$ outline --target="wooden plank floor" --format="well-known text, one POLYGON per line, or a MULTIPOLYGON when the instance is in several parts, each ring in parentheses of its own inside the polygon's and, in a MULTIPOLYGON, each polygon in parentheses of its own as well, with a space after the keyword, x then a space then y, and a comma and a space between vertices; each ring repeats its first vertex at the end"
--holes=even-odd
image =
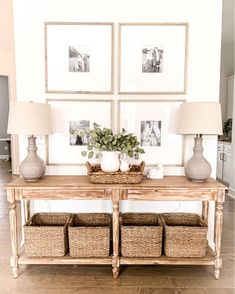
POLYGON ((224 224, 222 249, 223 265, 220 279, 216 281, 213 277, 213 266, 122 266, 121 274, 118 279, 112 279, 111 266, 97 266, 89 265, 85 266, 51 265, 24 265, 20 266, 20 275, 18 279, 13 279, 11 273, 9 265, 10 247, 8 212, 8 208, 6 198, 6 193, 3 189, 4 185, 9 182, 14 178, 9 172, 9 163, 0 163, 0 270, 0 294, 45 294, 68 294, 73 293, 86 294, 115 294, 119 293, 124 294, 155 294, 159 293, 170 294, 185 294, 226 293, 230 294, 235 293, 234 288, 234 260, 235 256, 234 249, 234 202, 231 198, 227 197, 224 211, 224 224))

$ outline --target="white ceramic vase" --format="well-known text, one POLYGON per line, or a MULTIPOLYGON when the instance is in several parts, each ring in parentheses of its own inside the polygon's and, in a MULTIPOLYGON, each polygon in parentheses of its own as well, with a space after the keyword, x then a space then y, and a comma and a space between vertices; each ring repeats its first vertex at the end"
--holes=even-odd
POLYGON ((127 155, 123 153, 120 155, 120 170, 123 172, 128 172, 130 169, 130 165, 128 161, 127 160, 127 155))
POLYGON ((100 163, 102 171, 107 172, 114 172, 118 171, 120 167, 120 163, 119 156, 120 152, 116 151, 102 151, 101 154, 101 163, 100 163))

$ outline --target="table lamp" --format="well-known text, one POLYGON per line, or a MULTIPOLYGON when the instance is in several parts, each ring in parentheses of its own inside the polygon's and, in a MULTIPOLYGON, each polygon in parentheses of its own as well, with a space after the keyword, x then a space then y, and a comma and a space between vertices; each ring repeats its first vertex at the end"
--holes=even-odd
POLYGON ((202 141, 203 141, 202 135, 218 135, 222 134, 222 126, 221 107, 220 103, 214 102, 189 102, 181 104, 178 113, 178 118, 177 122, 176 133, 181 134, 190 134, 196 135, 194 141, 193 155, 188 161, 185 167, 185 173, 188 178, 193 181, 198 182, 202 182, 206 180, 210 176, 211 172, 211 167, 208 161, 204 158, 203 153, 202 141))
POLYGON ((46 166, 42 159, 37 155, 36 138, 35 136, 42 135, 49 135, 52 131, 51 114, 50 105, 45 103, 23 102, 10 102, 8 124, 7 134, 15 134, 28 135, 28 154, 26 158, 22 161, 19 168, 20 174, 26 181, 36 181, 43 177, 46 170, 46 166))

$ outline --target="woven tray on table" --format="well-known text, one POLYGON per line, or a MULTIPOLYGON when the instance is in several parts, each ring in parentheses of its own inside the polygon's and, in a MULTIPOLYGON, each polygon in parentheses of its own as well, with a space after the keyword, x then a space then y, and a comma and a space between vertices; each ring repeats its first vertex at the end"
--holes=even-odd
POLYGON ((122 256, 127 257, 157 257, 161 256, 162 250, 162 237, 163 227, 160 218, 158 214, 146 213, 125 213, 120 217, 121 231, 121 250, 122 256))
POLYGON ((65 213, 35 213, 24 226, 25 242, 25 254, 28 256, 32 256, 47 257, 45 256, 57 257, 64 256, 66 253, 68 245, 67 238, 67 226, 69 221, 71 217, 71 214, 65 213))
POLYGON ((145 163, 143 162, 142 161, 140 165, 132 165, 130 171, 126 172, 120 172, 122 171, 114 172, 105 172, 101 170, 100 165, 96 164, 97 165, 91 165, 88 161, 86 164, 87 168, 88 176, 90 180, 92 183, 113 184, 133 184, 140 183, 142 180, 144 176, 144 171, 145 163))
POLYGON ((68 227, 69 245, 69 251, 71 257, 105 257, 109 256, 110 252, 110 246, 111 224, 111 218, 110 214, 104 213, 80 213, 74 215, 70 222, 68 227))
POLYGON ((205 256, 206 252, 207 242, 207 233, 208 229, 207 224, 203 221, 199 215, 190 213, 177 213, 167 214, 167 213, 161 215, 162 220, 164 228, 164 251, 166 256, 171 257, 201 257, 205 256))

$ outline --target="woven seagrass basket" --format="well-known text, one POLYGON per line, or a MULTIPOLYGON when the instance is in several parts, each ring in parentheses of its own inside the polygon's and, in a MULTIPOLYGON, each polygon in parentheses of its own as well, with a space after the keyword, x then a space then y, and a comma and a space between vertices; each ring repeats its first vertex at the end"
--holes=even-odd
POLYGON ((140 165, 132 165, 130 171, 126 172, 120 172, 122 171, 114 172, 105 172, 101 170, 100 165, 94 164, 96 165, 92 165, 88 162, 86 163, 88 176, 92 183, 113 184, 134 184, 139 183, 143 180, 145 163, 143 162, 142 161, 140 165))
POLYGON ((174 213, 172 214, 162 214, 161 217, 163 222, 164 228, 164 251, 166 256, 171 257, 201 257, 205 256, 206 252, 207 242, 207 234, 208 228, 206 223, 202 220, 200 216, 196 214, 186 213, 174 213))
POLYGON ((156 214, 146 213, 125 213, 120 217, 121 231, 121 253, 123 257, 157 257, 161 256, 162 250, 162 233, 163 229, 160 217, 156 214))
POLYGON ((64 256, 67 251, 67 226, 70 219, 71 215, 67 213, 37 213, 32 216, 24 226, 25 242, 25 254, 28 256, 32 256, 47 257, 45 256, 57 257, 64 256))
POLYGON ((71 257, 105 257, 109 256, 110 252, 110 245, 111 223, 111 218, 110 214, 102 213, 80 213, 74 215, 70 222, 68 227, 69 245, 69 251, 71 257))

